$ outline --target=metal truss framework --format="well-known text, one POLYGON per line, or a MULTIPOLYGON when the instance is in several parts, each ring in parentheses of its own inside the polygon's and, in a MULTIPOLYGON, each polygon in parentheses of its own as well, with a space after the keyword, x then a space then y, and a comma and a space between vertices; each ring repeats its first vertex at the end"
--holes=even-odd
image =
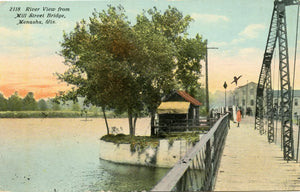
POLYGON ((261 70, 257 88, 255 123, 255 129, 259 130, 262 135, 264 132, 264 118, 267 118, 268 122, 268 140, 270 143, 274 142, 274 119, 273 96, 271 77, 271 63, 277 39, 278 39, 279 51, 279 65, 281 97, 281 102, 280 106, 281 110, 281 119, 283 143, 283 153, 284 159, 288 161, 294 159, 294 154, 292 118, 292 109, 290 81, 289 71, 288 48, 287 38, 286 15, 285 7, 289 5, 297 5, 299 1, 293 0, 275 0, 270 27, 261 70), (266 96, 266 109, 264 109, 264 93, 266 96))

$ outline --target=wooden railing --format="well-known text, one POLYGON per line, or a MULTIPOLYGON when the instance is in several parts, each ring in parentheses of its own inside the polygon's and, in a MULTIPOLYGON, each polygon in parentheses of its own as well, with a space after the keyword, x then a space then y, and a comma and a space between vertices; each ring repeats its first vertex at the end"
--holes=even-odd
POLYGON ((226 114, 217 121, 207 134, 201 137, 200 141, 169 171, 151 191, 211 191, 214 185, 216 176, 225 142, 226 137, 228 132, 229 124, 229 116, 230 115, 226 114))
POLYGON ((155 132, 156 133, 168 133, 175 132, 194 131, 205 130, 207 131, 216 123, 217 119, 213 118, 208 119, 206 118, 201 118, 199 119, 165 119, 158 121, 156 121, 154 126, 155 132))

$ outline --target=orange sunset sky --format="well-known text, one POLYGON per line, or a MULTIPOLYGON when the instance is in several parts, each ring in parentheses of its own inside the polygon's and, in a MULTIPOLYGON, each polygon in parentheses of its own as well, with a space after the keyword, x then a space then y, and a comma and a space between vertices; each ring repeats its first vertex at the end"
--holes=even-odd
MULTIPOLYGON (((219 47, 209 50, 208 62, 209 66, 209 91, 223 90, 224 80, 228 85, 227 90, 232 90, 237 87, 231 83, 233 76, 243 75, 239 82, 240 86, 252 81, 257 83, 263 57, 273 6, 273 0, 225 0, 123 0, 103 1, 91 1, 87 3, 83 1, 12 1, 0 2, 0 92, 8 97, 16 91, 23 97, 30 91, 34 92, 35 99, 54 97, 58 91, 68 89, 65 83, 61 83, 56 79, 55 72, 63 73, 66 69, 63 63, 63 58, 57 54, 61 49, 59 42, 62 42, 63 31, 70 32, 78 21, 89 18, 94 10, 107 10, 107 4, 117 5, 121 4, 125 8, 128 19, 134 24, 136 15, 155 6, 162 11, 169 5, 177 7, 185 15, 190 14, 194 20, 187 31, 193 37, 198 33, 209 42, 209 47, 219 47), (17 13, 11 10, 12 7, 21 7, 20 13, 30 13, 25 11, 27 7, 41 8, 36 14, 47 14, 41 10, 44 6, 57 9, 59 7, 69 8, 69 11, 62 13, 65 17, 55 20, 56 24, 18 24, 17 13)), ((287 11, 290 63, 291 73, 293 69, 296 17, 296 7, 288 7, 287 11)), ((278 75, 278 50, 273 60, 275 89, 277 89, 278 75)), ((295 88, 300 90, 300 80, 296 74, 295 88)), ((204 85, 204 76, 200 80, 204 85)), ((296 64, 296 71, 300 69, 296 64)))

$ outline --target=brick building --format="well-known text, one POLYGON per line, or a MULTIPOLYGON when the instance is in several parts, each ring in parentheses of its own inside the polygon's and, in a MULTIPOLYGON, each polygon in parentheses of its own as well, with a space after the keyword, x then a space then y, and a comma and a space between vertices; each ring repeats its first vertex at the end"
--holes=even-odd
MULTIPOLYGON (((244 85, 237 87, 229 96, 230 103, 241 108, 245 115, 255 116, 256 99, 256 95, 257 83, 251 82, 244 85)), ((300 90, 296 90, 294 91, 293 110, 293 119, 295 115, 300 115, 300 90)), ((273 105, 276 109, 279 104, 280 106, 280 91, 278 90, 274 90, 273 101, 273 105)))
POLYGON ((243 115, 251 115, 251 116, 255 115, 255 110, 256 94, 257 84, 253 82, 250 82, 245 85, 237 87, 232 93, 230 96, 231 101, 233 105, 237 106, 242 109, 243 115))

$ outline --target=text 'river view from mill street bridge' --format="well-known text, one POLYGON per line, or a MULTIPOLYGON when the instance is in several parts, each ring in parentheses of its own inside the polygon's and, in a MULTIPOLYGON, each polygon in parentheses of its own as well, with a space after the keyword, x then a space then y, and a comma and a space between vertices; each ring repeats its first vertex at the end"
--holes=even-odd
POLYGON ((160 0, 42 1, 36 0, 12 1, 0 1, 0 191, 10 192, 113 191, 215 191, 300 190, 300 172, 299 153, 300 91, 298 38, 299 0, 160 0))

